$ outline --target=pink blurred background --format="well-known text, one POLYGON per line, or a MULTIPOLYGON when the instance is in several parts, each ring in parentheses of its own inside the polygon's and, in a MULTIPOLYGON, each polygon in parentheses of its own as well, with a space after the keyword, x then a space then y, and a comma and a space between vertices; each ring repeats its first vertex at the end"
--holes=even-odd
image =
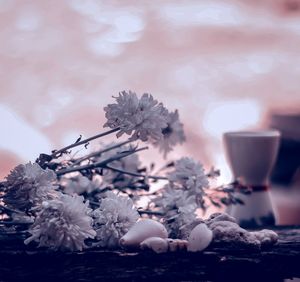
MULTIPOLYGON (((50 1, 0 0, 0 133, 0 179, 16 164, 33 160, 42 152, 47 153, 54 149, 73 142, 82 134, 87 137, 101 131, 104 120, 103 108, 119 91, 130 89, 140 94, 144 92, 151 93, 171 110, 178 109, 186 130, 187 142, 172 153, 170 159, 185 155, 196 157, 208 166, 213 165, 222 169, 222 182, 230 180, 230 176, 223 154, 221 136, 224 131, 266 126, 266 118, 271 111, 284 112, 297 112, 300 108, 299 80, 300 72, 300 0, 256 0, 236 1, 232 0, 156 1, 126 1, 72 0, 50 1)), ((146 161, 154 161, 159 157, 147 151, 143 156, 146 161)))

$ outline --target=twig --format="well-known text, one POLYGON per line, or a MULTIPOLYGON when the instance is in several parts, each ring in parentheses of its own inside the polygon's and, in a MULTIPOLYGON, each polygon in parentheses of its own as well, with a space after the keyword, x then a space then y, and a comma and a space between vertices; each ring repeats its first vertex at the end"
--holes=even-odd
POLYGON ((174 161, 172 161, 168 163, 158 169, 157 172, 158 173, 169 168, 174 166, 174 161))
POLYGON ((93 201, 89 200, 90 205, 91 204, 99 207, 100 205, 100 203, 98 202, 93 201))
POLYGON ((81 158, 80 158, 73 163, 72 166, 74 166, 81 163, 81 162, 90 158, 98 156, 104 153, 117 148, 125 145, 134 141, 128 140, 127 141, 120 143, 110 147, 104 149, 96 152, 93 152, 81 158))
POLYGON ((9 208, 3 205, 0 205, 0 209, 6 211, 15 213, 19 213, 22 214, 22 212, 20 211, 9 208))
POLYGON ((53 158, 55 158, 66 151, 70 149, 86 143, 95 139, 108 135, 117 131, 121 128, 118 127, 113 129, 112 129, 108 131, 98 134, 88 138, 76 143, 74 143, 63 148, 59 150, 53 152, 51 156, 53 158))
POLYGON ((130 151, 126 151, 118 154, 114 157, 109 158, 105 160, 92 164, 85 165, 76 167, 73 167, 65 169, 60 170, 56 172, 58 176, 60 176, 69 173, 79 171, 100 167, 104 168, 109 163, 123 158, 138 152, 141 151, 148 149, 148 147, 144 147, 142 148, 130 151))
POLYGON ((168 180, 168 178, 167 177, 157 176, 146 175, 132 172, 127 171, 117 168, 112 167, 108 165, 106 165, 106 168, 114 171, 119 172, 123 174, 131 175, 131 176, 147 178, 159 180, 168 180))
POLYGON ((30 225, 33 223, 31 222, 27 222, 11 221, 0 221, 0 226, 1 224, 6 225, 30 225))
POLYGON ((163 216, 164 214, 165 213, 156 211, 144 210, 138 210, 139 214, 142 215, 140 214, 154 215, 163 216))
POLYGON ((165 190, 165 188, 161 188, 152 192, 144 193, 140 195, 142 196, 150 196, 157 195, 161 192, 165 190))

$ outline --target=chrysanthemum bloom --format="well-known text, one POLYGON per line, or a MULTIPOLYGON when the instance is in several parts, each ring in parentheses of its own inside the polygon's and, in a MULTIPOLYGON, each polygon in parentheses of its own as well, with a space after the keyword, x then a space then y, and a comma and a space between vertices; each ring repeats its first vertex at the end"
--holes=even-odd
POLYGON ((154 140, 158 140, 162 138, 162 130, 167 127, 167 116, 168 112, 167 109, 150 95, 145 93, 140 99, 137 97, 136 93, 130 91, 128 92, 122 91, 117 98, 115 96, 116 102, 115 104, 110 104, 104 108, 106 115, 107 121, 103 127, 117 128, 121 128, 117 134, 117 138, 121 136, 125 133, 131 136, 130 140, 135 140, 139 139, 143 141, 154 140))
POLYGON ((162 130, 163 137, 161 139, 157 140, 153 143, 155 147, 159 147, 159 151, 163 153, 164 157, 171 151, 172 151, 173 147, 178 144, 182 144, 185 140, 185 136, 183 128, 183 124, 179 121, 179 115, 177 109, 175 112, 172 112, 168 114, 167 121, 167 127, 162 130))
POLYGON ((209 188, 209 183, 207 175, 205 173, 203 166, 198 162, 190 158, 184 157, 175 162, 175 169, 173 172, 169 173, 168 177, 171 183, 177 184, 181 186, 185 189, 190 191, 190 193, 195 195, 202 194, 204 188, 209 188))
POLYGON ((190 205, 195 203, 196 202, 195 198, 196 199, 195 195, 190 195, 190 193, 189 192, 182 189, 175 189, 169 185, 166 185, 163 190, 162 195, 158 197, 154 200, 155 205, 162 208, 165 211, 176 209, 190 205))
POLYGON ((164 218, 165 218, 167 228, 171 237, 178 238, 186 239, 185 237, 188 232, 191 225, 196 219, 196 215, 195 213, 197 208, 196 199, 195 195, 190 195, 189 192, 181 189, 175 189, 167 185, 164 190, 161 196, 154 200, 155 205, 161 209, 165 214, 164 218))
POLYGON ((64 192, 67 194, 71 195, 76 194, 80 195, 86 193, 90 193, 99 188, 100 183, 96 181, 92 181, 90 180, 86 177, 79 174, 79 175, 69 178, 65 177, 61 179, 61 183, 64 188, 64 192))
MULTIPOLYGON (((115 171, 108 169, 102 169, 103 175, 102 177, 104 186, 112 185, 116 188, 126 188, 134 183, 137 178, 136 177, 125 174, 115 171)), ((125 171, 133 173, 138 173, 141 163, 137 154, 133 154, 123 158, 109 163, 109 166, 125 171)), ((97 162, 105 160, 113 157, 125 151, 133 150, 130 146, 121 146, 117 148, 103 153, 100 157, 96 159, 97 162)), ((104 146, 105 148, 109 146, 104 146)))
POLYGON ((30 227, 29 231, 32 236, 25 240, 25 244, 28 244, 32 241, 38 242, 40 247, 47 247, 56 250, 60 249, 61 250, 80 251, 87 246, 84 241, 89 238, 93 239, 96 234, 92 227, 92 217, 89 215, 91 211, 88 207, 88 202, 83 203, 84 199, 82 196, 61 194, 59 199, 43 202, 42 209, 38 214, 33 225, 30 227))
POLYGON ((191 231, 194 222, 197 221, 196 212, 196 203, 185 206, 186 207, 181 207, 176 210, 170 210, 167 212, 165 216, 166 224, 170 237, 183 239, 187 239, 187 238, 191 231))
POLYGON ((119 246, 119 242, 120 238, 128 232, 128 231, 138 219, 139 215, 133 204, 132 200, 126 196, 121 196, 117 195, 112 192, 108 192, 105 198, 101 202, 100 208, 96 209, 93 213, 94 223, 94 228, 97 233, 96 239, 98 240, 98 245, 102 247, 114 248, 119 246))
POLYGON ((26 211, 42 203, 42 201, 50 199, 54 197, 56 193, 55 188, 56 175, 53 171, 48 169, 44 170, 36 163, 30 163, 29 163, 15 167, 6 178, 4 200, 5 204, 11 208, 23 211, 26 211))

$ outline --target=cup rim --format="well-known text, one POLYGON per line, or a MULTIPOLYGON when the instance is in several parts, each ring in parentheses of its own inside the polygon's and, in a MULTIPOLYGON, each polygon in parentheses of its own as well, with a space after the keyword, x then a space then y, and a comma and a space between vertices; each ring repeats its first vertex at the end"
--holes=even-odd
POLYGON ((236 131, 226 132, 222 135, 225 137, 230 137, 249 138, 269 138, 280 137, 281 135, 280 131, 276 130, 269 129, 265 130, 258 130, 240 131, 236 131))

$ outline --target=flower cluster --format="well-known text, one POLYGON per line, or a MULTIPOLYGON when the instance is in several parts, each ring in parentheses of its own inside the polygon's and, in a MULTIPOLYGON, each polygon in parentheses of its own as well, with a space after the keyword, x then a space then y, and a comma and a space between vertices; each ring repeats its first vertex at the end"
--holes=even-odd
POLYGON ((175 170, 169 173, 168 177, 170 181, 176 188, 179 187, 184 189, 188 191, 192 195, 201 195, 204 189, 209 187, 209 183, 207 175, 205 173, 203 166, 198 162, 190 158, 184 157, 175 162, 175 170))
POLYGON ((194 222, 196 222, 196 211, 199 206, 199 203, 203 205, 204 199, 207 195, 206 191, 209 186, 208 177, 203 168, 202 164, 190 158, 185 157, 176 161, 174 165, 174 169, 168 173, 169 184, 164 187, 160 196, 156 198, 153 202, 165 215, 165 219, 171 236, 175 235, 184 238, 194 226, 194 222))
POLYGON ((158 147, 160 152, 163 153, 164 157, 172 150, 174 146, 178 144, 182 144, 185 140, 185 136, 183 128, 183 124, 179 121, 179 115, 177 109, 175 112, 170 112, 167 117, 167 127, 162 130, 163 135, 161 139, 157 140, 153 143, 155 147, 158 147))
POLYGON ((32 236, 25 240, 25 244, 28 244, 32 241, 38 242, 40 247, 47 247, 55 250, 62 249, 60 250, 80 251, 86 247, 84 240, 91 238, 94 238, 96 234, 92 227, 92 219, 89 214, 91 210, 88 207, 88 202, 84 203, 84 199, 82 196, 74 195, 72 196, 61 193, 59 199, 52 200, 43 202, 41 211, 38 214, 33 224, 29 230, 32 236))
POLYGON ((150 95, 145 93, 141 98, 137 97, 136 93, 129 91, 128 93, 123 90, 116 99, 116 103, 110 104, 104 108, 106 115, 107 121, 104 126, 112 128, 112 129, 119 128, 117 135, 118 138, 125 133, 131 136, 130 139, 135 140, 139 139, 143 141, 149 141, 162 152, 166 155, 175 145, 183 143, 185 141, 185 137, 183 129, 183 125, 179 120, 179 115, 177 111, 171 113, 160 103, 150 95))
POLYGON ((63 187, 64 193, 71 195, 76 194, 80 195, 84 194, 88 194, 98 189, 98 188, 100 184, 96 180, 94 181, 89 180, 88 178, 79 174, 77 176, 69 178, 65 177, 61 179, 61 184, 63 187))
POLYGON ((184 206, 193 205, 195 201, 195 197, 194 195, 190 195, 189 192, 182 189, 175 189, 171 186, 167 184, 164 188, 162 197, 157 197, 154 201, 155 204, 167 210, 170 210, 177 209, 184 206))
MULTIPOLYGON (((163 167, 157 171, 154 163, 148 167, 143 167, 136 153, 149 147, 138 148, 132 144, 137 140, 148 141, 165 156, 178 144, 182 144, 185 140, 183 125, 180 121, 178 111, 170 112, 149 94, 143 94, 140 98, 133 92, 122 91, 113 103, 104 108, 107 120, 104 126, 111 129, 83 140, 81 136, 73 143, 59 150, 55 150, 49 155, 42 153, 36 162, 18 166, 6 177, 6 181, 0 184, 0 196, 4 202, 0 207, 0 213, 5 214, 2 221, 7 221, 9 226, 16 224, 10 230, 23 230, 30 234, 25 243, 35 242, 39 247, 45 247, 55 250, 81 251, 88 246, 111 248, 119 247, 119 241, 137 221, 141 214, 159 217, 165 223, 171 237, 185 239, 197 222, 196 212, 199 207, 204 209, 203 199, 207 198, 215 205, 226 202, 224 195, 218 196, 218 191, 208 192, 209 186, 208 178, 217 176, 217 171, 212 170, 206 174, 202 164, 190 158, 182 158, 163 167), (96 151, 79 158, 71 152, 72 148, 81 145, 87 147, 92 140, 116 132, 118 137, 125 134, 131 136, 122 143, 111 143, 96 151), (137 210, 134 206, 134 202, 147 196, 151 195, 149 204, 150 210, 137 210), (150 185, 154 183, 159 184, 160 179, 169 182, 158 192, 151 194, 150 185), (126 192, 126 196, 119 195, 126 192)), ((232 189, 226 188, 230 193, 231 202, 238 202, 233 195, 232 189)))
POLYGON ((139 139, 146 142, 148 139, 158 140, 162 138, 162 129, 167 127, 166 114, 167 116, 167 110, 162 104, 157 102, 150 94, 143 94, 141 98, 139 99, 136 94, 130 91, 128 93, 123 90, 116 99, 116 104, 109 104, 105 109, 107 121, 104 127, 117 128, 121 128, 117 134, 118 138, 125 133, 131 135, 131 139, 134 140, 139 139))
POLYGON ((178 237, 184 239, 187 232, 187 230, 196 219, 196 213, 197 205, 195 200, 195 196, 190 194, 189 192, 181 189, 175 189, 169 185, 166 185, 164 189, 162 194, 153 201, 156 206, 159 207, 164 214, 166 224, 168 228, 171 237, 178 237))
POLYGON ((106 198, 102 199, 100 207, 93 212, 94 223, 94 227, 97 234, 96 238, 98 241, 98 245, 102 247, 114 248, 119 246, 119 241, 122 236, 126 234, 131 226, 138 220, 139 216, 138 212, 134 207, 132 200, 126 196, 121 196, 117 195, 112 192, 107 192, 106 198))
POLYGON ((55 197, 56 192, 55 191, 56 188, 55 183, 56 179, 56 175, 53 171, 48 169, 44 170, 36 163, 30 163, 29 163, 15 167, 6 178, 6 181, 4 185, 5 191, 4 201, 7 206, 13 209, 23 211, 27 211, 34 207, 36 207, 44 201, 55 197))

